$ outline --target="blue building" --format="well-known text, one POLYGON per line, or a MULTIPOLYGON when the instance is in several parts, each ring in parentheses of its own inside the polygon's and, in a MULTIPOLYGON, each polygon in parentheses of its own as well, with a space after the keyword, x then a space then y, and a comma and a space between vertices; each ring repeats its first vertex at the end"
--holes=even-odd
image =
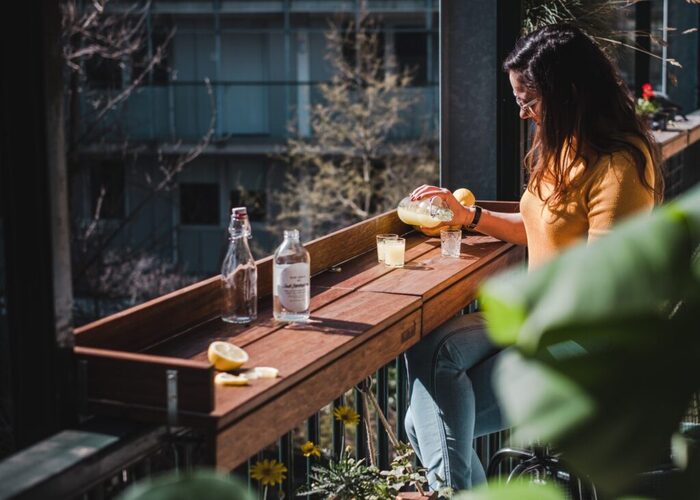
MULTIPOLYGON (((226 242, 226 229, 231 206, 248 205, 259 251, 268 251, 277 244, 277 236, 263 231, 269 215, 270 194, 283 178, 284 165, 272 157, 288 136, 288 125, 293 122, 301 135, 309 135, 309 106, 319 101, 318 84, 332 77, 326 57, 326 35, 330 21, 345 27, 360 15, 360 2, 323 0, 235 1, 153 1, 146 14, 147 55, 152 55, 174 29, 163 63, 147 74, 132 95, 99 123, 94 138, 80 145, 81 173, 73 179, 72 209, 89 224, 103 188, 100 226, 123 227, 113 242, 113 248, 149 248, 192 274, 205 275, 218 272, 226 242), (172 163, 206 137, 215 113, 212 139, 199 156, 184 167, 170 190, 162 190, 153 197, 151 187, 162 179, 158 163, 172 163), (211 82, 211 97, 205 81, 211 82)), ((438 5, 431 0, 368 1, 367 10, 377 19, 384 57, 393 56, 400 67, 412 68, 415 72, 410 91, 420 97, 413 122, 403 133, 406 138, 423 135, 425 119, 432 124, 429 133, 437 135, 438 5)), ((85 87, 81 95, 81 127, 90 127, 91 102, 114 97, 139 78, 144 68, 127 61, 85 67, 85 87)), ((128 6, 112 5, 113 13, 128 6)))

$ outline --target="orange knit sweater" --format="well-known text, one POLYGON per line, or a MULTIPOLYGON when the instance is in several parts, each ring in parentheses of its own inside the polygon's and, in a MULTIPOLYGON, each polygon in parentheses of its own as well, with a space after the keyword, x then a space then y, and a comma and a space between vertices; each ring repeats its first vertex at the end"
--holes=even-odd
MULTIPOLYGON (((619 152, 603 158, 595 165, 588 177, 577 189, 575 195, 569 197, 567 201, 551 207, 530 190, 526 190, 521 199, 520 208, 527 236, 529 260, 529 267, 533 268, 549 260, 563 249, 581 240, 590 242, 607 233, 614 224, 629 215, 642 211, 650 211, 654 205, 654 193, 642 185, 632 159, 628 152, 619 152)), ((653 187, 654 173, 651 158, 647 153, 647 178, 653 187)), ((551 185, 544 184, 542 190, 542 196, 546 199, 552 189, 551 185)))

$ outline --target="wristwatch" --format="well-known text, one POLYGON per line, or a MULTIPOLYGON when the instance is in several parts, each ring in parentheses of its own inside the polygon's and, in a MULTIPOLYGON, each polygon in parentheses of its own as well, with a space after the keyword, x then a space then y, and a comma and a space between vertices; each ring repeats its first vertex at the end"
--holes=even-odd
POLYGON ((476 205, 474 205, 475 212, 472 220, 470 224, 466 226, 466 229, 469 230, 475 229, 480 219, 482 211, 482 208, 476 205))

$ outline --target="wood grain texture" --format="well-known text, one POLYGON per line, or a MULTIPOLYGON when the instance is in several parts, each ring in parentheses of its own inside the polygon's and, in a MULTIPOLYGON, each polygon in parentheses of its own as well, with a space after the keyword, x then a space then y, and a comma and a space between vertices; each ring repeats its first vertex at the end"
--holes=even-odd
MULTIPOLYGON (((207 350, 212 341, 223 341, 230 342, 240 347, 245 347, 280 329, 285 327, 285 323, 274 321, 271 299, 266 297, 261 303, 257 320, 250 325, 236 325, 224 322, 218 317, 211 320, 181 334, 171 337, 160 343, 149 348, 146 352, 154 355, 169 356, 177 358, 198 360, 203 362, 207 361, 207 350)), ((315 311, 348 294, 352 290, 334 289, 311 286, 311 312, 315 311)))
POLYGON ((375 335, 357 348, 352 350, 333 362, 307 376, 303 382, 289 387, 275 398, 245 414, 220 431, 217 437, 216 453, 218 466, 230 470, 243 463, 246 459, 290 430, 301 421, 402 353, 418 340, 420 328, 420 313, 416 311, 384 330, 381 335, 375 335))
POLYGON ((109 400, 127 404, 153 406, 157 408, 165 408, 167 403, 166 378, 166 370, 176 370, 178 378, 178 408, 185 411, 208 413, 214 409, 213 369, 210 363, 157 356, 119 352, 101 349, 75 347, 75 353, 79 368, 84 373, 87 387, 87 396, 89 400, 109 400))
MULTIPOLYGON (((359 349, 368 339, 384 331, 402 318, 419 309, 422 303, 417 297, 359 292, 353 292, 312 314, 312 323, 291 325, 275 332, 245 347, 250 357, 248 366, 272 366, 280 370, 280 378, 269 380, 254 380, 249 387, 217 387, 215 409, 212 415, 220 419, 220 425, 225 425, 245 413, 284 392, 291 386, 304 380, 313 373, 351 350, 359 349)), ((364 352, 368 356, 372 356, 372 352, 364 352)))
POLYGON ((476 271, 469 274, 429 300, 422 307, 423 319, 423 336, 428 335, 439 326, 451 318, 473 300, 477 295, 479 285, 494 274, 514 265, 525 262, 526 254, 525 247, 513 246, 497 258, 480 267, 476 271))
MULTIPOLYGON (((221 283, 218 275, 208 279, 102 319, 76 329, 76 345, 87 347, 98 347, 136 352, 143 350, 168 338, 220 316, 221 300, 221 283)), ((311 256, 311 274, 316 275, 334 266, 375 248, 375 235, 381 233, 405 234, 412 229, 399 220, 394 210, 351 226, 305 244, 311 256)), ((272 256, 256 262, 258 273, 258 297, 263 298, 271 294, 272 280, 272 256)))
MULTIPOLYGON (((377 261, 376 244, 375 248, 368 252, 338 266, 334 272, 327 271, 313 278, 313 283, 317 286, 355 290, 378 278, 393 272, 394 270, 377 261)), ((415 259, 433 250, 436 245, 436 240, 430 240, 421 234, 413 233, 406 235, 406 260, 415 259)))
POLYGON ((439 241, 435 240, 436 248, 428 253, 407 263, 403 269, 396 269, 393 273, 382 277, 359 289, 363 291, 368 291, 419 296, 425 301, 466 276, 510 249, 514 245, 485 236, 468 235, 463 238, 460 258, 447 258, 440 255, 439 241))

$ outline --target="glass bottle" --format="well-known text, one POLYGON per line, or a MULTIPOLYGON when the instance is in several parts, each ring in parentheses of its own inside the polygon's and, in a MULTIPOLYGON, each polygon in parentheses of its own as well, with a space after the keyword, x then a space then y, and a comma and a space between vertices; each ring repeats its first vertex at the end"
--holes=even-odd
POLYGON ((400 219, 405 223, 409 225, 430 228, 435 227, 442 223, 451 221, 455 214, 447 207, 446 202, 439 197, 435 197, 428 199, 413 201, 408 196, 400 201, 397 209, 397 213, 400 219))
POLYGON ((229 226, 230 244, 222 265, 222 290, 223 294, 222 307, 222 320, 230 323, 245 324, 254 321, 257 317, 257 268, 248 244, 248 240, 251 236, 247 212, 244 206, 232 209, 231 221, 229 226))
POLYGON ((273 260, 273 312, 275 320, 303 322, 308 320, 310 313, 310 257, 308 252, 300 242, 298 230, 284 231, 284 241, 275 252, 273 260))

